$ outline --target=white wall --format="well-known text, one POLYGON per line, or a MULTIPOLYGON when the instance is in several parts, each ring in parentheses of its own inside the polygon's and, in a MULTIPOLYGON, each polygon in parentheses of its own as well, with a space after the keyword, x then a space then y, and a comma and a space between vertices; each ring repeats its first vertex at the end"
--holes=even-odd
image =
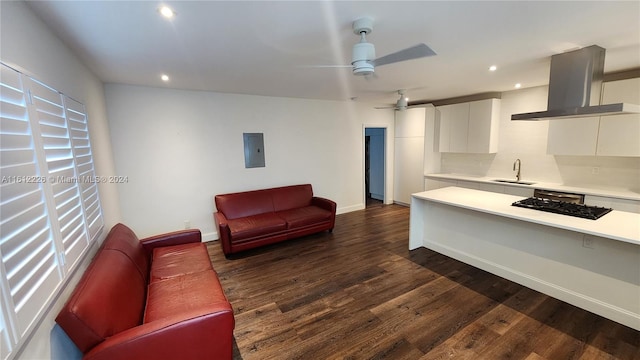
MULTIPOLYGON (((111 175, 115 173, 107 120, 103 86, 100 80, 89 71, 79 60, 28 8, 24 2, 0 1, 0 29, 1 61, 55 88, 85 104, 88 117, 89 129, 97 175, 111 175)), ((74 275, 62 290, 62 292, 46 314, 28 342, 21 347, 20 359, 70 359, 79 355, 74 352, 73 346, 69 347, 68 339, 55 326, 54 319, 89 262, 93 254, 89 254, 82 262, 74 275)), ((120 220, 120 206, 118 201, 117 186, 101 183, 99 188, 106 228, 103 237, 111 226, 120 220)))
POLYGON ((452 173, 515 179, 515 173, 512 169, 514 161, 519 157, 522 162, 522 179, 541 182, 562 183, 566 185, 603 188, 637 189, 640 182, 640 158, 622 157, 572 156, 555 156, 546 154, 548 121, 511 121, 511 114, 545 110, 547 106, 548 86, 542 86, 511 91, 502 93, 498 150, 497 154, 461 154, 443 153, 441 157, 442 173, 452 173), (592 174, 592 167, 599 167, 598 174, 592 174))
POLYGON ((392 110, 377 110, 358 103, 269 97, 108 84, 105 88, 108 114, 117 174, 129 177, 129 182, 121 186, 119 193, 124 223, 129 225, 141 236, 182 229, 186 220, 190 221, 192 227, 201 229, 205 240, 217 239, 217 234, 212 214, 215 210, 213 200, 215 194, 310 182, 316 194, 336 201, 340 213, 364 208, 363 143, 364 135, 363 124, 375 123, 393 128, 393 114, 392 110), (266 167, 244 169, 243 132, 264 133, 266 167))
MULTIPOLYGON (((111 149, 111 142, 107 120, 103 84, 59 39, 50 33, 49 29, 28 9, 24 2, 1 1, 1 61, 31 76, 81 102, 86 106, 91 141, 94 152, 94 160, 96 168, 96 175, 107 176, 114 174, 114 165, 111 149)), ((112 184, 99 184, 100 195, 107 228, 120 220, 120 208, 117 197, 118 188, 112 184)))

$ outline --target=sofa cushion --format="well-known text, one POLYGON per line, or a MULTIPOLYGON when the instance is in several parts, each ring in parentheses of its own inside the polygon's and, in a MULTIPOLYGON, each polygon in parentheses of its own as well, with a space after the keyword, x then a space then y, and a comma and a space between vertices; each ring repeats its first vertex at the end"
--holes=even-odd
POLYGON ((314 206, 308 206, 300 208, 277 212, 276 214, 287 222, 287 229, 296 228, 331 220, 332 214, 330 211, 314 206))
POLYGON ((274 211, 272 198, 270 192, 267 190, 257 190, 252 191, 218 195, 214 197, 217 210, 223 213, 227 219, 235 219, 265 213, 270 213, 274 211))
POLYGON ((210 270, 171 278, 151 283, 148 288, 147 303, 144 316, 144 323, 146 323, 168 317, 180 312, 188 312, 203 307, 210 306, 214 304, 228 307, 231 311, 231 307, 226 298, 221 285, 216 274, 213 270, 210 270))
POLYGON ((302 185, 295 185, 270 189, 272 195, 274 211, 281 211, 299 208, 308 206, 311 204, 313 193, 311 184, 304 184, 302 185))
POLYGON ((135 266, 128 257, 122 251, 105 249, 100 252, 83 275, 71 296, 58 315, 56 321, 82 352, 86 352, 109 337, 113 335, 141 324, 144 308, 146 285, 135 266))
POLYGON ((104 249, 119 251, 129 258, 136 267, 146 283, 148 282, 149 266, 149 260, 145 251, 138 238, 132 230, 123 224, 119 223, 112 228, 105 240, 103 245, 104 249))
POLYGON ((261 214, 237 219, 228 220, 228 225, 231 233, 231 237, 235 240, 240 240, 267 234, 272 234, 278 231, 286 230, 287 226, 285 221, 274 213, 265 213, 261 214))
POLYGON ((204 243, 188 243, 186 244, 155 248, 153 252, 151 269, 150 274, 150 282, 154 282, 160 280, 182 275, 204 271, 213 270, 210 259, 204 243))

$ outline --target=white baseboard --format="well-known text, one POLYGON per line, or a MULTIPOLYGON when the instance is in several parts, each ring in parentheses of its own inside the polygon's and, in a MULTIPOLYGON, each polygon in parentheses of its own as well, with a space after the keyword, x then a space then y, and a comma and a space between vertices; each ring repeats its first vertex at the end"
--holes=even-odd
POLYGON ((354 205, 345 207, 341 207, 336 209, 336 214, 339 214, 351 212, 365 209, 365 205, 363 204, 356 204, 358 205, 354 205))
POLYGON ((215 230, 214 232, 204 233, 202 235, 202 242, 206 242, 218 240, 219 238, 219 236, 217 232, 215 230))

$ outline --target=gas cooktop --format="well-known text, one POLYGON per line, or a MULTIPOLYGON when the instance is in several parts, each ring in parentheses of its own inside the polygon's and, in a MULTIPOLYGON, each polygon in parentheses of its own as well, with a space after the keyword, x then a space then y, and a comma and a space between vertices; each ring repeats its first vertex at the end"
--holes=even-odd
POLYGON ((520 207, 555 213, 588 219, 595 220, 612 211, 612 209, 608 208, 578 204, 555 200, 533 197, 532 197, 512 203, 512 206, 520 207))

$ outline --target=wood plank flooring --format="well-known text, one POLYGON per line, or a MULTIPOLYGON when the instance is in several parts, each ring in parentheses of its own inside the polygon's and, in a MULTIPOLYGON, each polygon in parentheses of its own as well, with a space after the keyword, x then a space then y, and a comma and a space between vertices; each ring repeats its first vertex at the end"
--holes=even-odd
POLYGON ((225 259, 218 242, 208 243, 211 259, 234 310, 236 318, 234 359, 523 359, 527 360, 558 359, 640 359, 640 332, 473 267, 426 249, 408 250, 409 209, 398 205, 378 205, 364 210, 338 215, 333 233, 326 232, 254 250, 225 259))

